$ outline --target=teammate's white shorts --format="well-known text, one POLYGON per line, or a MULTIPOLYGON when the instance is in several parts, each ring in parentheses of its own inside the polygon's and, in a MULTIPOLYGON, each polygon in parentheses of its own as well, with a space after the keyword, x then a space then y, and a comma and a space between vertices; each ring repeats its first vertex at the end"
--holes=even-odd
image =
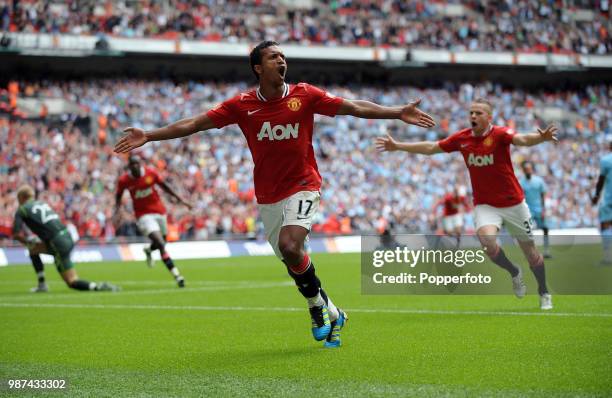
POLYGON ((146 214, 138 218, 137 224, 140 231, 143 236, 148 237, 148 235, 154 232, 161 232, 162 236, 167 236, 167 224, 166 215, 158 214, 146 214))
POLYGON ((313 220, 318 211, 320 199, 320 193, 315 191, 300 191, 278 202, 271 204, 261 204, 257 206, 263 222, 266 238, 272 247, 276 255, 282 260, 282 255, 279 249, 279 235, 282 227, 288 225, 296 225, 301 226, 310 231, 313 220))
POLYGON ((463 227, 463 214, 459 213, 453 215, 445 216, 442 219, 442 225, 445 232, 453 232, 463 227))
POLYGON ((513 206, 500 208, 487 205, 479 205, 475 206, 474 211, 476 230, 487 225, 495 225, 500 231, 503 224, 511 235, 521 241, 533 241, 533 223, 530 211, 524 199, 521 203, 513 206))

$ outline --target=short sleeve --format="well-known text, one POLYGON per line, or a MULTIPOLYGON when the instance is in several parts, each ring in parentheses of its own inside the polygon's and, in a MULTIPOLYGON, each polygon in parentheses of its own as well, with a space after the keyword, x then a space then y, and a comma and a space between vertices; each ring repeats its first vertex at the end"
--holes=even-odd
POLYGON ((502 127, 500 132, 501 140, 504 144, 509 145, 511 144, 513 139, 516 134, 516 133, 512 128, 506 127, 502 127))
POLYGON ((547 186, 544 180, 544 179, 539 180, 541 181, 541 191, 544 195, 546 193, 548 189, 547 190, 547 186))
POLYGON ((158 171, 154 169, 149 169, 149 171, 153 177, 156 184, 163 182, 163 179, 158 171))
POLYGON ((125 189, 125 180, 122 175, 117 182, 117 186, 116 193, 118 194, 122 194, 125 189))
POLYGON ((206 114, 213 122, 217 128, 221 128, 228 125, 233 124, 238 122, 238 116, 239 112, 237 110, 238 101, 240 100, 240 94, 234 97, 223 102, 207 112, 206 114))
POLYGON ((444 139, 438 141, 438 144, 441 149, 446 152, 451 152, 458 151, 459 149, 459 142, 458 138, 460 133, 456 133, 451 135, 444 139))
POLYGON ((305 84, 305 86, 311 100, 313 111, 315 113, 333 117, 337 114, 338 110, 343 102, 343 98, 335 96, 317 87, 311 85, 305 84))

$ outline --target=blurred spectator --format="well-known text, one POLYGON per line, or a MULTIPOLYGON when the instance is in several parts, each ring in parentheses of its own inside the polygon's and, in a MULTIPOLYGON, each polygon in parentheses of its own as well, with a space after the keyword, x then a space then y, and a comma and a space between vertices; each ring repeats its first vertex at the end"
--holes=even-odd
POLYGON ((0 25, 4 31, 59 33, 96 35, 103 34, 127 37, 154 37, 170 39, 183 38, 208 41, 257 42, 266 39, 305 44, 379 46, 401 46, 467 50, 547 52, 571 52, 585 54, 609 54, 612 48, 611 26, 607 1, 571 0, 504 0, 496 2, 485 0, 460 1, 454 0, 425 2, 421 0, 321 0, 314 9, 295 9, 273 0, 209 0, 205 1, 185 0, 171 1, 165 0, 85 2, 74 0, 59 2, 48 0, 22 0, 13 2, 0 0, 0 25))
MULTIPOLYGON (((519 132, 532 131, 540 123, 537 113, 546 108, 557 108, 581 123, 569 122, 561 126, 563 140, 557 145, 548 144, 529 148, 512 148, 516 165, 528 157, 549 186, 546 214, 551 228, 597 226, 596 208, 591 207, 588 195, 599 172, 598 159, 605 147, 601 142, 605 134, 612 134, 611 86, 589 86, 580 91, 534 92, 511 90, 486 82, 480 85, 446 83, 442 89, 355 87, 351 88, 327 87, 332 93, 348 98, 366 98, 387 105, 406 103, 414 98, 423 98, 422 108, 444 122, 434 131, 426 131, 394 121, 366 120, 348 117, 318 117, 313 143, 323 180, 322 201, 313 231, 323 233, 355 233, 376 230, 392 223, 398 231, 430 232, 435 223, 431 206, 455 185, 470 186, 461 156, 444 154, 428 157, 375 153, 373 139, 388 132, 402 139, 437 139, 467 126, 467 107, 473 96, 489 97, 495 106, 494 123, 514 126, 519 132)), ((50 116, 35 121, 16 118, 8 109, 0 110, 0 236, 7 234, 16 208, 15 191, 21 184, 30 183, 65 220, 74 224, 82 238, 107 240, 119 236, 134 236, 137 232, 128 200, 121 214, 121 225, 114 226, 110 220, 117 178, 126 166, 125 158, 112 153, 112 146, 123 126, 132 125, 149 129, 200 112, 248 87, 243 83, 229 84, 190 82, 177 84, 167 81, 147 82, 136 80, 101 80, 85 82, 12 82, 11 91, 40 97, 60 97, 75 103, 90 116, 89 121, 105 131, 104 140, 97 134, 85 134, 72 115, 61 115, 59 122, 50 116)), ((190 212, 163 197, 172 218, 173 237, 205 239, 218 235, 229 236, 236 234, 253 238, 261 229, 253 190, 251 157, 241 132, 234 126, 179 140, 152 143, 142 148, 141 154, 196 208, 190 212)), ((9 95, 9 90, 0 87, 0 102, 9 95)))

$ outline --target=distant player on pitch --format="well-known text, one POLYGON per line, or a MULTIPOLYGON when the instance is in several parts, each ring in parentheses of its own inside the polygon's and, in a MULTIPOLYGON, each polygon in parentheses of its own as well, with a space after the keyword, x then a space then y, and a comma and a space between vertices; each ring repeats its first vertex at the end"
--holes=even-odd
POLYGON ((30 186, 24 185, 18 189, 17 196, 19 207, 14 217, 13 232, 13 238, 26 246, 31 260, 38 277, 38 287, 31 290, 35 292, 48 292, 44 274, 44 266, 39 254, 49 254, 54 256, 56 268, 69 288, 82 291, 115 291, 119 288, 106 282, 97 283, 79 279, 70 256, 74 246, 74 242, 66 226, 61 222, 59 217, 47 203, 35 199, 34 189, 30 186), (28 227, 38 238, 27 238, 24 226, 28 227))
POLYGON ((154 169, 142 166, 139 156, 131 155, 128 160, 128 171, 119 178, 117 186, 114 218, 116 219, 121 205, 123 191, 128 190, 132 199, 138 227, 142 235, 150 239, 151 245, 143 249, 145 253, 148 267, 152 267, 154 263, 152 256, 152 251, 159 250, 161 258, 168 269, 174 277, 179 287, 185 287, 185 281, 170 256, 165 249, 165 240, 167 232, 166 210, 154 185, 159 185, 163 190, 172 196, 179 202, 191 209, 191 205, 185 201, 179 196, 164 182, 159 174, 154 169))
POLYGON ((259 88, 241 93, 200 115, 178 121, 168 126, 148 132, 132 127, 126 129, 127 134, 115 146, 116 152, 127 152, 148 142, 184 137, 202 131, 237 124, 244 134, 255 164, 254 177, 256 196, 267 239, 276 254, 286 265, 288 272, 307 301, 311 317, 313 337, 328 347, 340 346, 340 331, 345 324, 346 314, 335 306, 323 289, 310 258, 303 248, 319 206, 321 181, 312 144, 314 113, 330 116, 345 115, 374 119, 396 119, 423 127, 432 127, 434 123, 431 117, 417 109, 418 101, 404 106, 384 107, 367 101, 349 100, 334 96, 307 83, 287 84, 285 80, 287 65, 284 53, 276 42, 264 41, 255 47, 250 54, 251 68, 259 83, 259 88))
POLYGON ((544 258, 551 258, 549 243, 549 231, 545 216, 545 197, 547 190, 546 184, 542 178, 534 174, 534 166, 532 162, 528 161, 524 161, 521 165, 523 170, 524 176, 520 181, 520 183, 525 195, 525 199, 537 227, 543 230, 544 240, 544 258))
POLYGON ((452 193, 448 193, 434 205, 434 215, 437 220, 437 212, 439 207, 443 208, 442 226, 445 233, 449 236, 455 237, 456 241, 456 246, 459 247, 460 243, 461 235, 463 231, 463 213, 470 210, 470 205, 463 188, 456 186, 452 193))
MULTIPOLYGON (((612 265, 612 152, 602 155, 600 162, 600 174, 596 186, 596 190, 591 203, 596 206, 599 201, 601 192, 605 187, 602 203, 600 203, 598 212, 603 246, 603 257, 601 264, 607 266, 612 265)), ((612 140, 609 139, 608 150, 612 151, 612 140)))
POLYGON ((516 134, 511 128, 491 125, 493 109, 491 103, 485 99, 479 98, 472 102, 469 111, 471 127, 461 130, 442 140, 435 142, 431 141, 408 143, 397 142, 390 136, 377 138, 376 144, 379 151, 394 151, 398 150, 419 154, 432 155, 437 153, 460 151, 469 170, 472 187, 476 228, 478 237, 486 252, 493 262, 511 274, 515 295, 520 298, 526 294, 526 287, 523 281, 521 268, 513 264, 506 256, 502 248, 497 244, 496 237, 502 225, 516 238, 537 281, 541 309, 546 310, 552 309, 552 299, 546 285, 544 259, 537 249, 533 241, 531 215, 524 198, 524 194, 514 173, 510 153, 510 144, 521 146, 532 146, 547 141, 556 141, 557 128, 552 125, 543 130, 539 129, 537 133, 525 134, 516 134))

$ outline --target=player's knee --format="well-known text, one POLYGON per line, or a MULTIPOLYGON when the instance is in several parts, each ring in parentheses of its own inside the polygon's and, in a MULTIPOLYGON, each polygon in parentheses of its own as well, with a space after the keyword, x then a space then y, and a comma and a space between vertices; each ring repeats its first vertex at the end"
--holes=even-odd
POLYGON ((165 242, 162 237, 155 236, 151 238, 152 243, 151 246, 152 251, 153 250, 164 250, 165 244, 165 242))
POLYGON ((302 257, 302 248, 300 243, 292 239, 287 239, 279 241, 279 250, 282 254, 283 258, 291 262, 294 262, 298 260, 302 257))
POLYGON ((494 241, 493 242, 487 241, 481 241, 482 245, 483 248, 486 254, 489 258, 496 258, 499 253, 500 248, 498 244, 494 241))
POLYGON ((77 282, 78 278, 74 277, 75 278, 64 278, 64 280, 66 284, 69 288, 75 288, 75 283, 77 282))
POLYGON ((530 254, 527 259, 530 267, 539 267, 544 265, 544 262, 543 257, 540 253, 536 252, 530 254))

